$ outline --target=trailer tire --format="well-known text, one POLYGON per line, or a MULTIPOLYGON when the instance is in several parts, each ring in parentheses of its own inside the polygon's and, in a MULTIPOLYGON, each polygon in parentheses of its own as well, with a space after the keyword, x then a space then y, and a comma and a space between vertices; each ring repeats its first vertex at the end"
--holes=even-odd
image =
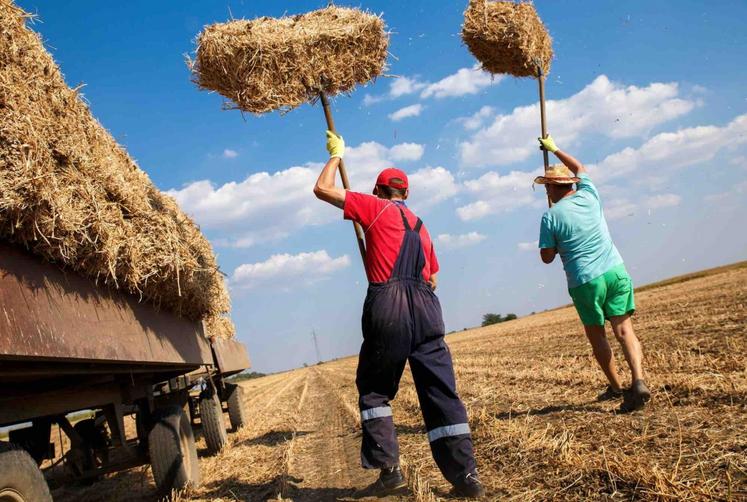
POLYGON ((208 450, 211 455, 220 451, 226 444, 228 440, 227 432, 223 415, 222 406, 217 394, 209 388, 201 392, 199 406, 200 418, 203 432, 208 450))
POLYGON ((173 489, 180 490, 188 486, 198 486, 200 482, 200 474, 199 463, 193 433, 188 419, 181 406, 171 405, 156 410, 152 418, 153 425, 148 435, 148 447, 153 475, 160 496, 168 496, 173 489))
POLYGON ((48 486, 41 471, 34 460, 24 449, 8 444, 0 444, 0 500, 16 502, 53 502, 48 486))
POLYGON ((231 425, 234 431, 236 431, 249 424, 249 413, 245 403, 245 393, 244 388, 238 385, 232 385, 229 389, 229 393, 227 401, 229 417, 231 425))

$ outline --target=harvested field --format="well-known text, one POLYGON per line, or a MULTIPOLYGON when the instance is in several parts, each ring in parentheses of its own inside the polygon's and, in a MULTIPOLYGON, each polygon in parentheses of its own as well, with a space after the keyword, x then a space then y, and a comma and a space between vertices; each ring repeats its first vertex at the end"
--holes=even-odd
MULTIPOLYGON (((468 408, 481 476, 493 500, 744 500, 747 495, 747 268, 743 264, 642 290, 635 325, 644 346, 646 371, 654 396, 647 409, 628 416, 615 414, 616 403, 598 403, 593 399, 604 383, 572 308, 564 308, 447 337, 455 360, 460 392, 468 408)), ((202 457, 203 487, 180 496, 180 500, 262 500, 283 498, 303 501, 344 499, 376 476, 358 467, 357 401, 354 383, 355 357, 244 382, 253 419, 251 426, 231 435, 232 446, 215 457, 202 457)), ((448 488, 432 462, 411 378, 407 370, 393 407, 402 449, 402 459, 415 494, 407 500, 437 500, 446 496, 448 488)), ((147 468, 114 475, 84 491, 67 491, 58 500, 100 500, 103 492, 108 500, 141 500, 153 496, 147 468)))

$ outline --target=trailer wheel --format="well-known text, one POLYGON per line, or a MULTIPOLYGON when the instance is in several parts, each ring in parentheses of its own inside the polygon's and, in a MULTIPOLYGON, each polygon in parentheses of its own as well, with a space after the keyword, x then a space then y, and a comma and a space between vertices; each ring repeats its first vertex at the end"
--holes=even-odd
POLYGON ((228 399, 228 410, 230 422, 234 431, 248 425, 249 421, 249 413, 244 400, 245 396, 244 388, 238 385, 230 387, 228 399))
POLYGON ((0 444, 0 501, 7 502, 51 502, 52 500, 47 484, 41 471, 32 457, 25 451, 12 445, 0 444))
POLYGON ((156 410, 153 415, 153 425, 148 436, 148 447, 154 480, 159 492, 163 496, 168 495, 172 489, 179 490, 188 486, 197 486, 200 482, 200 472, 194 438, 188 418, 180 406, 172 405, 156 410))
POLYGON ((221 403, 216 393, 210 389, 206 389, 200 394, 199 408, 203 434, 204 434, 208 450, 210 454, 214 454, 220 451, 226 445, 228 438, 226 428, 223 416, 223 412, 221 403))

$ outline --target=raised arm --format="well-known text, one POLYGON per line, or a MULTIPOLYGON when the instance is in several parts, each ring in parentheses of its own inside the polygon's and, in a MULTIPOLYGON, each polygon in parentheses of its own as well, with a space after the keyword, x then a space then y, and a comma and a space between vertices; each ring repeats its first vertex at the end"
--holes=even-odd
POLYGON ((538 138, 541 145, 540 148, 548 151, 556 155, 557 158, 577 176, 578 174, 587 172, 582 163, 569 154, 561 150, 556 146, 552 137, 548 134, 547 138, 538 138))
POLYGON ((343 208, 346 194, 344 189, 336 186, 336 173, 344 154, 345 145, 342 137, 327 130, 327 149, 330 154, 330 158, 322 170, 313 190, 316 197, 339 208, 343 208))

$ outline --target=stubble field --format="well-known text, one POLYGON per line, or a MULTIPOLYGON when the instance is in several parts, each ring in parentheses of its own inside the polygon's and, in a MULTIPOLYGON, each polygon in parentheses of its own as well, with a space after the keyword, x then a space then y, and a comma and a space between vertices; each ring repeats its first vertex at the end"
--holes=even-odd
MULTIPOLYGON (((453 355, 459 391, 468 409, 480 475, 492 500, 747 500, 747 264, 742 264, 644 289, 637 296, 638 312, 633 321, 644 348, 644 364, 653 398, 646 410, 627 415, 616 414, 617 402, 597 403, 594 397, 605 385, 573 309, 567 307, 484 328, 475 329, 446 337, 453 355)), ((300 501, 351 499, 356 490, 375 480, 376 473, 359 468, 359 424, 355 378, 356 357, 244 382, 253 419, 251 425, 231 435, 231 446, 214 457, 202 456, 203 486, 177 496, 181 500, 247 500, 290 499, 300 501)), ((388 500, 437 500, 448 497, 448 487, 432 461, 411 377, 407 368, 393 408, 401 445, 402 462, 409 479, 411 494, 388 500)), ((55 494, 58 500, 140 500, 154 498, 150 471, 145 467, 114 475, 90 487, 62 490, 55 494)), ((619 368, 625 368, 620 351, 616 350, 619 368)), ((197 446, 204 451, 204 439, 197 446)))

